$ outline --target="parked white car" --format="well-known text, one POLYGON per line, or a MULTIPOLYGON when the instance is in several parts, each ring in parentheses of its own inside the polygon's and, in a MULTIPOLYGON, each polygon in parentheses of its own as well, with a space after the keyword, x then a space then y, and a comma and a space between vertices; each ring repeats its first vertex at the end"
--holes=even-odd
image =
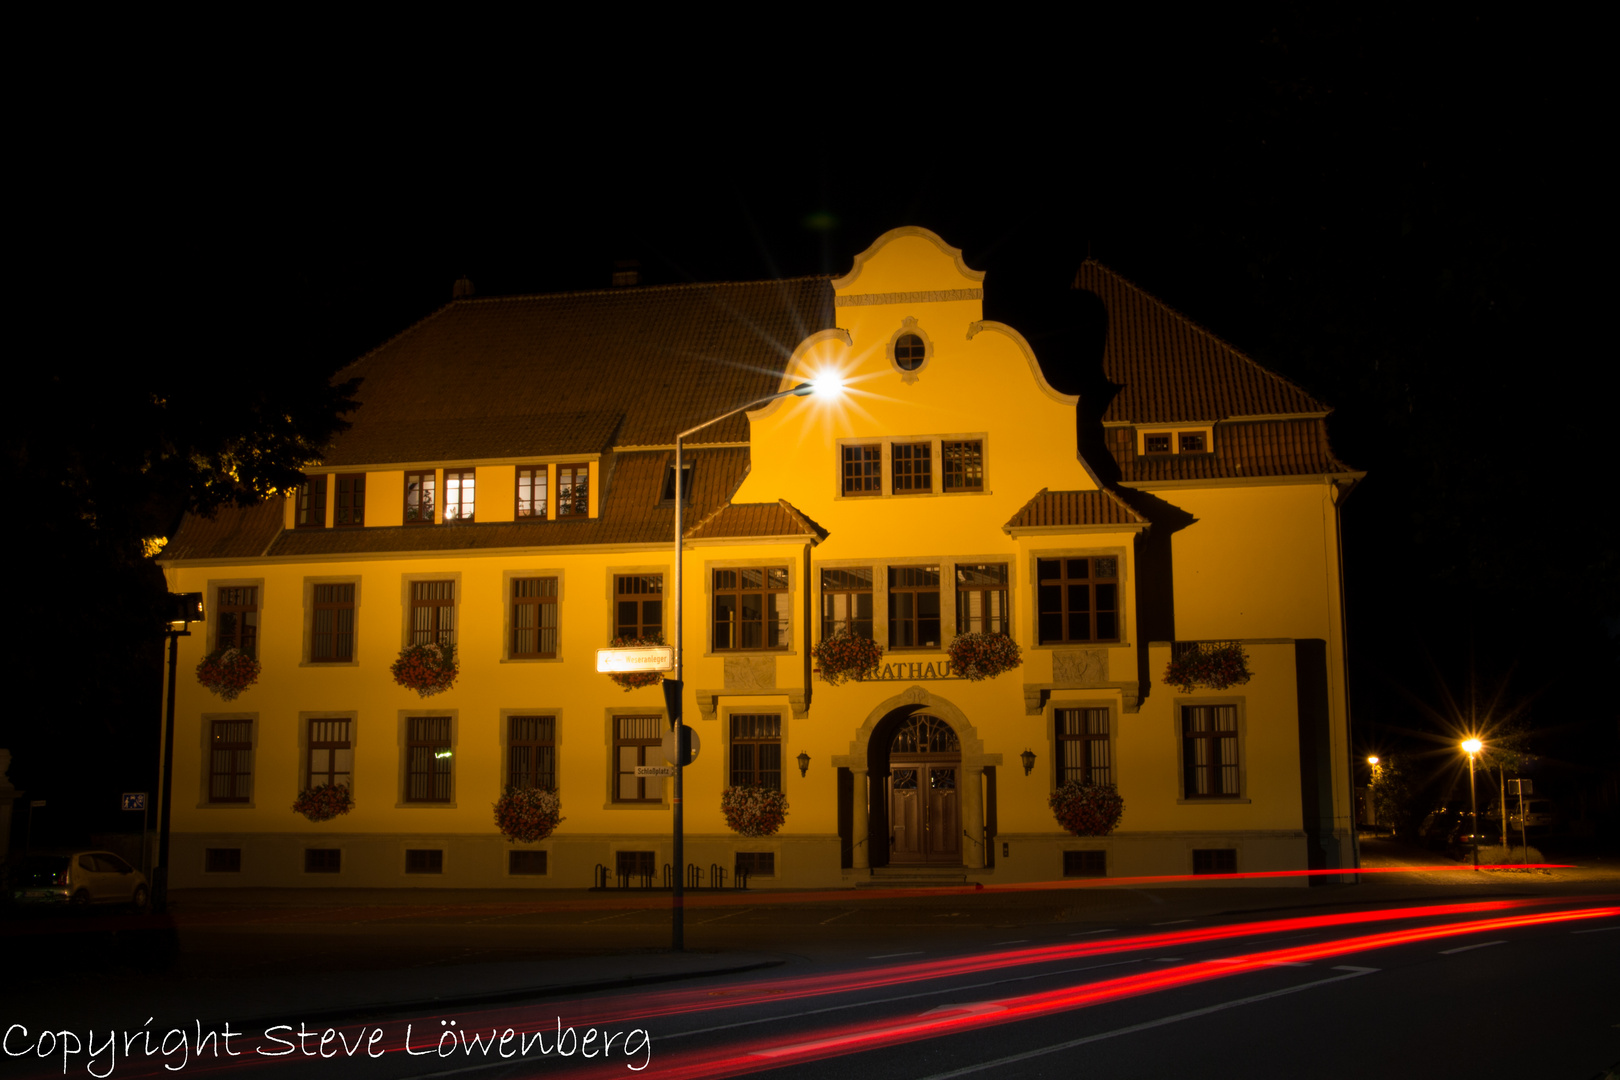
POLYGON ((146 877, 116 854, 104 851, 87 851, 61 855, 32 855, 24 859, 12 877, 11 898, 18 905, 55 905, 88 906, 92 904, 127 904, 139 909, 146 908, 150 893, 146 877))
MULTIPOLYGON (((1525 803, 1525 811, 1523 817, 1523 826, 1527 832, 1552 829, 1558 824, 1558 815, 1556 805, 1551 799, 1541 798, 1528 798, 1525 803)), ((1517 810, 1515 802, 1510 799, 1510 829, 1517 830, 1521 828, 1521 817, 1517 810)))

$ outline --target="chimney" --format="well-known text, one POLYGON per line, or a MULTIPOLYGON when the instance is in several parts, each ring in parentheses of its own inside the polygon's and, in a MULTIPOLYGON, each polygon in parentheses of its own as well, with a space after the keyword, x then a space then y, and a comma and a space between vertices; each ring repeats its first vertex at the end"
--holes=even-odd
POLYGON ((639 260, 617 260, 611 279, 613 287, 631 287, 639 284, 639 260))
POLYGON ((455 281, 453 287, 453 300, 471 298, 475 293, 474 283, 464 274, 455 281))

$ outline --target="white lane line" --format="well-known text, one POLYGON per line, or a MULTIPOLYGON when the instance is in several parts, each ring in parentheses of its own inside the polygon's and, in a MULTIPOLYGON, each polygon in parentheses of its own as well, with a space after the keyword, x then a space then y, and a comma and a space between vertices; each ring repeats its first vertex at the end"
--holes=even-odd
POLYGON ((1438 955, 1452 955, 1469 951, 1502 944, 1506 943, 1506 939, 1488 942, 1473 944, 1440 951, 1438 955))
POLYGON ((916 955, 923 955, 925 951, 911 951, 909 952, 902 952, 890 954, 881 954, 867 957, 869 959, 881 959, 892 958, 916 955))
POLYGON ((833 921, 853 913, 857 909, 847 909, 827 919, 821 921, 819 925, 826 925, 833 921))
POLYGON ((589 920, 585 920, 585 923, 596 923, 632 914, 635 914, 644 909, 630 909, 632 910, 617 912, 613 914, 589 920))
POLYGON ((884 1004, 1000 986, 1010 984, 1136 964, 1142 961, 1133 959, 1077 968, 1046 972, 961 986, 955 986, 878 999, 858 1001, 795 1013, 770 1016, 659 1036, 661 1041, 731 1030, 760 1024, 771 1023, 884 1004))
POLYGON ((1151 926, 1162 926, 1183 924, 1193 922, 1193 919, 1189 918, 1159 922, 1152 923, 1151 926))
POLYGON ((693 925, 703 925, 751 911, 753 908, 742 908, 708 919, 696 920, 693 925))
POLYGON ((1182 962, 1184 958, 1174 957, 1162 957, 1156 958, 1154 962, 1169 963, 1177 963, 1182 962))
POLYGON ((1608 927, 1585 929, 1572 931, 1573 934, 1588 934, 1610 932, 1620 930, 1620 926, 1612 926, 1608 927))
POLYGON ((992 947, 996 947, 1014 944, 1027 943, 1028 939, 1015 939, 1013 940, 993 943, 992 947))
POLYGON ((1116 928, 1104 928, 1102 929, 1073 933, 1067 936, 1089 936, 1103 933, 1116 932, 1116 928))
POLYGON ((945 1080, 1072 1049, 1086 1044, 1155 1028, 1211 1014, 1244 1005, 1288 995, 1377 972, 1376 968, 1340 966, 1333 969, 1347 973, 1294 987, 1246 997, 1191 1011, 1018 1054, 926 1077, 921 1080, 945 1080))
MULTIPOLYGON (((1277 967, 1291 967, 1302 968, 1311 966, 1308 962, 1272 961, 1264 961, 1258 966, 1277 967)), ((1235 958, 1220 958, 1212 961, 1213 963, 1228 964, 1238 964, 1253 963, 1247 957, 1237 957, 1235 958)))

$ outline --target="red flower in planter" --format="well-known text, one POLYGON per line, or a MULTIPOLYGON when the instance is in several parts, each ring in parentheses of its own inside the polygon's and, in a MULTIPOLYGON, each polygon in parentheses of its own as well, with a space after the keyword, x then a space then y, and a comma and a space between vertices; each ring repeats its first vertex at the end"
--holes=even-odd
POLYGON ((233 700, 244 690, 256 682, 261 670, 257 659, 238 649, 234 647, 216 650, 204 658, 197 666, 196 675, 198 682, 227 701, 233 700))
POLYGON ((354 807, 354 801, 348 787, 331 783, 314 786, 301 792, 292 807, 295 812, 300 813, 313 822, 325 822, 348 812, 354 807))
POLYGON ((772 835, 784 824, 788 805, 785 794, 777 789, 742 786, 733 786, 722 791, 721 808, 729 827, 745 837, 762 837, 772 835))
POLYGON ((982 681, 1018 667, 1022 661, 1020 648, 1007 634, 971 632, 958 635, 948 648, 952 668, 969 681, 982 681))
POLYGON ((521 788, 507 787, 498 801, 494 804, 494 820, 500 832, 512 842, 532 843, 547 839, 564 819, 560 813, 560 799, 556 792, 533 788, 521 788))
POLYGON ((391 666, 391 672, 397 684, 416 691, 423 698, 450 689, 458 674, 454 645, 430 644, 407 646, 391 666))
POLYGON ((1049 804, 1058 823, 1067 830, 1079 836, 1106 836, 1117 826, 1123 814, 1124 802, 1113 785, 1087 785, 1072 781, 1056 789, 1049 797, 1049 804))
POLYGON ((876 673, 881 662, 882 648, 872 639, 854 635, 846 629, 841 629, 829 637, 825 637, 811 649, 821 677, 830 684, 836 685, 848 679, 860 680, 876 673))
MULTIPOLYGON (((658 685, 663 679, 663 672, 616 672, 608 673, 609 679, 627 692, 638 688, 658 685)), ((661 646, 665 643, 660 633, 647 638, 631 637, 615 637, 610 643, 610 648, 631 648, 653 646, 661 646)))
POLYGON ((1219 690, 1250 681, 1251 675, 1247 665, 1247 655, 1238 643, 1220 645, 1196 644, 1181 655, 1170 660, 1163 675, 1163 682, 1190 694, 1196 686, 1219 690))

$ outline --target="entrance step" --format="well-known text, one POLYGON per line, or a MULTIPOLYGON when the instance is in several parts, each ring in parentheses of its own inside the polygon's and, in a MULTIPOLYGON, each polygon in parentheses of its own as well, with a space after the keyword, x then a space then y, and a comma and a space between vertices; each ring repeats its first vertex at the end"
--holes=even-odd
POLYGON ((856 888, 891 888, 961 886, 968 884, 968 876, 962 868, 951 868, 931 869, 920 867, 881 867, 870 870, 870 877, 858 878, 854 883, 856 888))

